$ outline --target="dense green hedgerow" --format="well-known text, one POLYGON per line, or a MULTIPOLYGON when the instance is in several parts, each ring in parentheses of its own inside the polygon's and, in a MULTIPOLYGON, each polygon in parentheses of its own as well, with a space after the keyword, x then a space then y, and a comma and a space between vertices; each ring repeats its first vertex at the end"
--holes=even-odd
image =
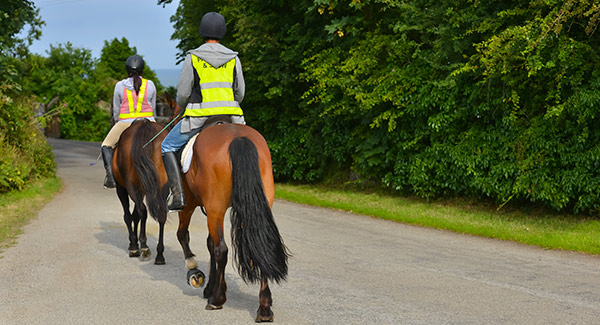
POLYGON ((15 93, 17 86, 5 82, 0 87, 0 193, 16 190, 21 190, 27 183, 36 178, 55 176, 56 166, 51 148, 41 131, 40 126, 34 118, 33 109, 33 102, 19 97, 15 93))
POLYGON ((343 1, 320 0, 282 1, 202 1, 180 0, 178 16, 173 16, 181 55, 202 42, 195 25, 203 12, 219 9, 228 19, 228 35, 222 43, 240 52, 247 88, 246 98, 242 104, 248 123, 265 135, 272 150, 275 175, 279 181, 319 182, 346 173, 346 181, 367 181, 404 193, 415 194, 424 198, 467 196, 493 201, 498 205, 514 202, 546 206, 558 211, 597 213, 600 206, 600 71, 600 7, 596 1, 554 0, 550 1, 522 0, 485 1, 379 0, 343 1))

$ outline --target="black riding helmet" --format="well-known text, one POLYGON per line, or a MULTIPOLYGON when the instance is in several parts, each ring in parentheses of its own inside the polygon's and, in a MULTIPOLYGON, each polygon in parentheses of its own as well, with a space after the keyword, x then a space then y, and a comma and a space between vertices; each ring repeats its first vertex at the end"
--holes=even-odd
POLYGON ((212 39, 221 40, 225 36, 226 30, 226 23, 225 19, 221 14, 214 12, 208 12, 202 17, 200 25, 200 35, 206 39, 212 39))
POLYGON ((140 56, 136 54, 127 58, 126 63, 126 68, 128 75, 130 75, 136 72, 137 72, 138 75, 142 75, 145 65, 145 63, 141 56, 140 56))

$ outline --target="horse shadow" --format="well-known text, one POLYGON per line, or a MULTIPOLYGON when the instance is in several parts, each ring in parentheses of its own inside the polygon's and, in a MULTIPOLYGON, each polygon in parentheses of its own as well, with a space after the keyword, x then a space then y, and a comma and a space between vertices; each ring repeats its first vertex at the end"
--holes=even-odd
MULTIPOLYGON (((158 239, 147 230, 147 242, 152 254, 149 258, 143 259, 139 257, 133 258, 128 257, 128 242, 126 226, 122 223, 101 221, 99 225, 101 231, 94 235, 99 243, 109 245, 117 248, 123 252, 122 258, 132 261, 137 260, 140 270, 149 275, 152 281, 164 281, 178 288, 186 296, 203 298, 203 289, 196 289, 187 284, 185 277, 187 271, 182 251, 175 251, 165 244, 163 255, 166 261, 166 265, 154 265, 154 256, 158 239)), ((228 294, 232 299, 227 300, 226 307, 238 310, 247 310, 250 315, 254 316, 258 297, 247 293, 240 289, 237 280, 226 274, 228 289, 228 294)), ((204 272, 207 276, 206 281, 208 281, 208 275, 210 267, 209 262, 197 259, 198 268, 204 272)))

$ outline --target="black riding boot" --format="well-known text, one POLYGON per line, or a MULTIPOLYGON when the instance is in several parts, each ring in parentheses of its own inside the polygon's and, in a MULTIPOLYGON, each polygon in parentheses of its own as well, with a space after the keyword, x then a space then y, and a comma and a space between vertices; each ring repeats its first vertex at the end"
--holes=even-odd
POLYGON ((104 187, 107 188, 114 188, 115 186, 115 181, 113 176, 112 167, 112 161, 114 149, 110 147, 106 146, 102 146, 101 149, 106 175, 104 182, 104 187))
POLYGON ((182 184, 181 171, 178 160, 174 152, 165 152, 162 156, 169 183, 170 188, 172 196, 171 201, 168 205, 168 209, 172 211, 179 210, 183 210, 185 203, 185 198, 182 184))

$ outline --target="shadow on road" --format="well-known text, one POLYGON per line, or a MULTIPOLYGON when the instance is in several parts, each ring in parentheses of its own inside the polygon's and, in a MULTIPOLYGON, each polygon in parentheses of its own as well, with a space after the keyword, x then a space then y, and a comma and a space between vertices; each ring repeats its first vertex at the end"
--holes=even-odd
MULTIPOLYGON (((186 283, 186 270, 182 252, 173 250, 165 244, 165 249, 163 253, 166 261, 166 265, 155 265, 154 261, 156 250, 156 246, 158 239, 151 234, 147 232, 147 242, 152 254, 148 259, 134 258, 139 260, 139 268, 146 273, 151 276, 152 281, 164 281, 180 289, 184 295, 202 298, 204 287, 200 289, 193 288, 186 283)), ((251 316, 255 315, 256 310, 258 303, 258 287, 255 295, 248 294, 240 289, 239 285, 241 278, 236 274, 237 279, 233 279, 230 272, 226 273, 228 299, 225 305, 226 307, 241 310, 247 310, 251 316)), ((125 225, 117 222, 102 222, 101 220, 100 225, 102 231, 94 234, 99 243, 111 245, 123 251, 122 259, 135 259, 128 257, 128 239, 125 225)), ((197 259, 199 269, 205 273, 208 281, 209 265, 209 261, 202 261, 197 259)), ((231 259, 228 264, 228 268, 231 267, 231 259)))

